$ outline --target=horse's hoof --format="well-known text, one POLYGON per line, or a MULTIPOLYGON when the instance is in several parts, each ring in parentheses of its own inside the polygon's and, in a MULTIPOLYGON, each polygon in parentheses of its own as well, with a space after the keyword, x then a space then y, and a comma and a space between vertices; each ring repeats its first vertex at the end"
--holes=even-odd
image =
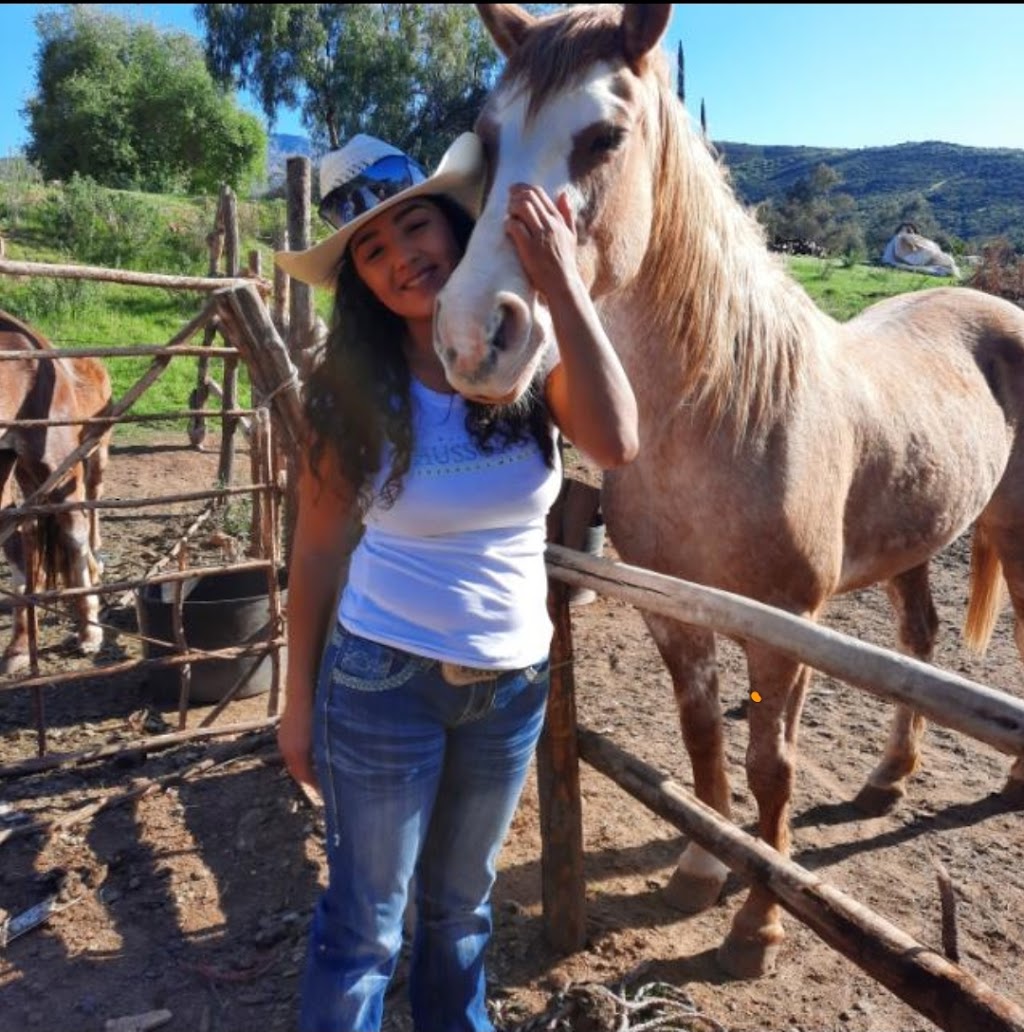
POLYGON ((2 657, 4 658, 0 662, 0 672, 5 676, 13 676, 21 673, 30 667, 30 662, 28 654, 19 652, 2 657))
POLYGON ((88 637, 80 639, 78 643, 78 650, 81 655, 86 656, 94 656, 101 650, 103 643, 103 638, 101 633, 98 637, 88 637))
POLYGON ((867 783, 861 789, 853 801, 853 805, 865 815, 873 817, 883 816, 893 811, 904 798, 905 790, 894 785, 884 787, 867 783))
POLYGON ((690 874, 684 874, 676 867, 667 885, 661 890, 664 901, 674 909, 691 914, 699 913, 715 905, 720 897, 724 884, 724 879, 713 877, 701 877, 690 874))
POLYGON ((727 938, 720 947, 717 953, 718 963, 731 978, 742 980, 750 980, 762 977, 774 970, 782 942, 776 941, 767 943, 754 939, 737 939, 727 938))

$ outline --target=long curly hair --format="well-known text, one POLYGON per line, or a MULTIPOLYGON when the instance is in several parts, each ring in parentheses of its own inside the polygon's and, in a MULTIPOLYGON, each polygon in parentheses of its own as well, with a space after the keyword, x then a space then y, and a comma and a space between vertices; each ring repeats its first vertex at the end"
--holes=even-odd
MULTIPOLYGON (((372 485, 383 463, 386 442, 391 445, 393 460, 376 500, 387 508, 398 498, 411 461, 413 438, 409 369, 403 346, 406 335, 405 321, 380 302, 359 277, 347 249, 338 271, 331 328, 319 363, 307 380, 302 399, 311 434, 312 468, 318 469, 326 448, 334 449, 342 475, 357 491, 363 513, 374 500, 372 485)), ((535 383, 514 403, 498 407, 467 401, 466 430, 481 449, 489 452, 533 437, 550 468, 555 464, 550 418, 541 384, 535 383)), ((474 223, 468 213, 444 194, 430 197, 448 220, 461 253, 465 251, 474 223)))

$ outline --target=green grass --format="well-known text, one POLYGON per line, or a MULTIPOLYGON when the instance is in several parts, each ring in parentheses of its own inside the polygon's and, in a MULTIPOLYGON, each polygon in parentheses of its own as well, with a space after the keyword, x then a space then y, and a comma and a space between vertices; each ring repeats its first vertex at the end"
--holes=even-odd
MULTIPOLYGON (((0 181, 0 232, 5 238, 7 258, 17 261, 125 267, 143 271, 202 276, 209 270, 205 236, 213 229, 217 198, 170 197, 115 191, 90 186, 62 194, 61 188, 28 181, 0 181), (69 196, 91 206, 77 232, 98 253, 81 256, 69 255, 54 238, 54 221, 69 196), (127 261, 110 249, 120 246, 119 234, 140 240, 138 251, 127 261), (127 217, 153 223, 144 232, 113 220, 127 217)), ((208 297, 205 293, 43 277, 0 277, 0 307, 34 326, 60 348, 164 345, 200 312, 208 297)), ((184 409, 197 381, 197 358, 173 358, 160 377, 132 407, 133 415, 148 415, 184 409)), ((272 267, 273 241, 283 205, 279 201, 238 203, 242 256, 259 249, 264 271, 272 267)), ((123 396, 151 366, 151 357, 104 358, 111 376, 115 400, 123 396)), ((143 425, 161 428, 185 428, 184 420, 165 420, 143 425)), ((240 378, 240 405, 250 404, 244 366, 240 378)), ((222 381, 222 361, 210 362, 210 375, 222 381)), ((201 333, 188 343, 202 343, 201 333)), ((212 397, 207 407, 218 404, 212 397)))
MULTIPOLYGON (((0 306, 35 327, 60 348, 108 347, 167 344, 204 306, 207 295, 178 293, 164 289, 62 280, 34 279, 11 284, 7 277, 0 277, 0 306)), ((132 405, 132 414, 150 415, 186 409, 190 393, 197 386, 198 359, 183 355, 170 361, 158 380, 132 405)), ((146 356, 103 358, 110 374, 115 400, 123 396, 150 367, 153 358, 146 356)), ((158 420, 144 424, 159 429, 184 428, 184 420, 158 420)), ((215 359, 209 364, 210 375, 221 383, 223 363, 215 359)), ((248 387, 241 390, 240 404, 249 405, 248 387)), ((202 344, 201 333, 189 343, 202 344)), ((248 383, 243 369, 241 379, 243 386, 248 383)), ((208 407, 218 402, 211 398, 208 407)))
POLYGON ((822 310, 840 321, 846 321, 867 307, 885 298, 899 294, 949 284, 952 280, 881 266, 856 264, 850 265, 835 259, 822 259, 805 256, 793 256, 788 259, 789 270, 822 310))

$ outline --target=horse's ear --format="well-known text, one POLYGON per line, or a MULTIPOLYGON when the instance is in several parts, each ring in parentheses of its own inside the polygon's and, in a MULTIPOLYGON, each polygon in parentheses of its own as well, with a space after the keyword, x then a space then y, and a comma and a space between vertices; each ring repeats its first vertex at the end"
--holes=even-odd
POLYGON ((667 28, 672 12, 673 4, 625 4, 622 24, 624 43, 624 56, 628 64, 635 68, 650 51, 659 43, 667 28))
POLYGON ((517 4, 476 4, 475 6, 485 26, 499 50, 508 58, 519 47, 527 31, 536 21, 535 17, 517 4))

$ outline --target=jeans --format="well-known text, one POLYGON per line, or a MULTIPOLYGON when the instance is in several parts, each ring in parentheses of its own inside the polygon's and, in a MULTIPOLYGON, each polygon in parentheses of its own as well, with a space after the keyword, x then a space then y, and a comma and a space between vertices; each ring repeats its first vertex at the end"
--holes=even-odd
POLYGON ((336 627, 321 662, 314 720, 314 754, 325 806, 329 879, 312 918, 301 1006, 301 1032, 378 1032, 382 1020, 384 996, 402 945, 403 919, 411 883, 415 889, 416 925, 410 957, 409 992, 415 1032, 492 1032, 485 1005, 484 952, 492 931, 490 900, 498 856, 516 808, 542 727, 548 688, 548 663, 503 674, 495 680, 454 687, 441 678, 439 663, 369 641, 336 627))

